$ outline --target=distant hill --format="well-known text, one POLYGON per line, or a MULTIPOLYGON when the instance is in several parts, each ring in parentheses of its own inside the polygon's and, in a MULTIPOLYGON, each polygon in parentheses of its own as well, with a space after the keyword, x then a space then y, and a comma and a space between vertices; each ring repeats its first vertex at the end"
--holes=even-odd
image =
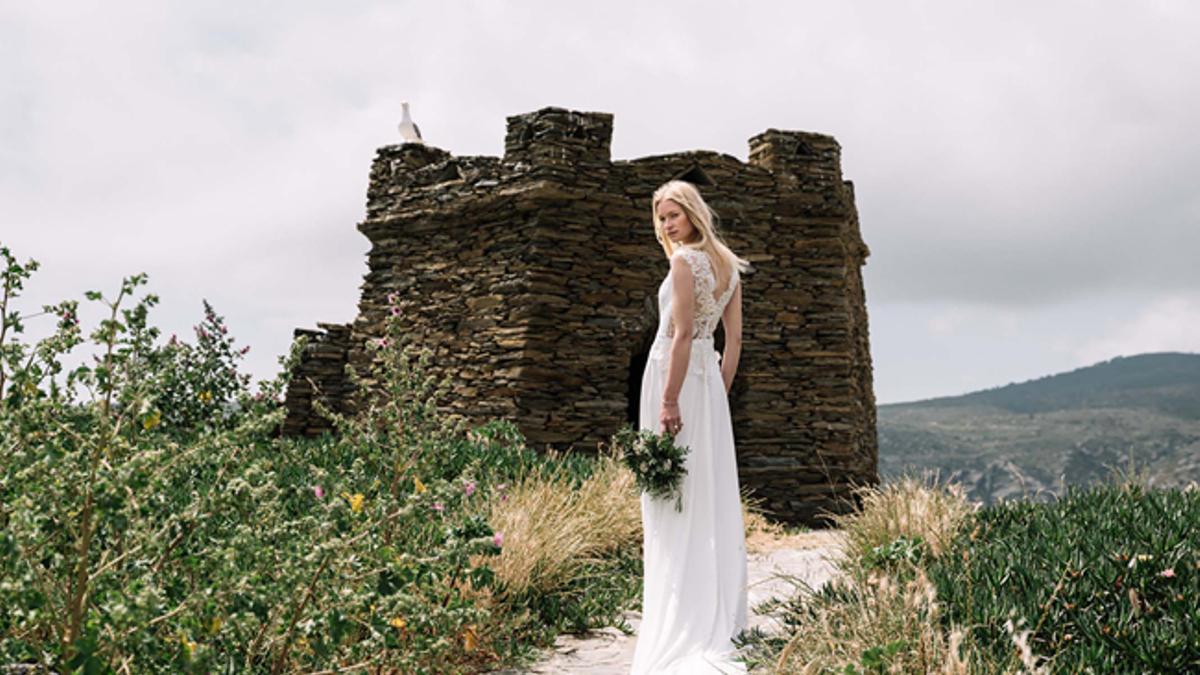
POLYGON ((1016 413, 1042 413, 1057 410, 1103 408, 1139 408, 1184 418, 1200 420, 1200 354, 1165 352, 1120 357, 1071 371, 952 397, 943 397, 889 405, 894 406, 962 406, 989 405, 1016 413))
POLYGON ((1179 487, 1200 479, 1200 354, 1169 352, 1120 357, 1075 370, 961 395, 878 406, 880 471, 884 480, 905 471, 938 470, 941 480, 962 483, 972 498, 988 503, 1003 498, 1045 499, 1062 492, 1067 484, 1085 484, 1106 478, 1114 470, 1128 470, 1129 463, 1148 472, 1151 484, 1179 487))

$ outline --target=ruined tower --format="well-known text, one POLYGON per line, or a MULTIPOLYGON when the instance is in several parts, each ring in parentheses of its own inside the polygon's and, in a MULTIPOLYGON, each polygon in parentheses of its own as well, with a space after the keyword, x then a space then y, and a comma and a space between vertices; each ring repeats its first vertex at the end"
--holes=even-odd
MULTIPOLYGON (((743 277, 743 349, 730 400, 741 481, 781 520, 822 526, 821 511, 845 512, 852 485, 878 484, 875 412, 862 267, 869 252, 860 235, 852 184, 842 178, 839 145, 830 135, 769 129, 749 139, 749 162, 711 151, 692 151, 614 161, 610 157, 613 115, 549 107, 508 118, 504 157, 455 156, 439 148, 412 143, 380 147, 371 167, 366 217, 357 228, 372 242, 356 320, 349 325, 319 323, 320 331, 297 329, 313 339, 287 394, 286 434, 318 434, 328 425, 311 410, 312 380, 335 409, 350 410, 349 387, 342 372, 347 361, 364 374, 371 356, 364 342, 381 335, 388 293, 397 293, 404 316, 436 355, 432 368, 454 379, 453 399, 445 407, 477 424, 500 416, 517 423, 531 446, 593 451, 624 423, 637 423, 641 376, 657 324, 656 289, 670 266, 653 234, 649 197, 662 182, 678 177, 695 183, 718 215, 717 228, 731 248, 754 265, 743 277)), ((723 328, 715 333, 716 348, 723 349, 723 328)))

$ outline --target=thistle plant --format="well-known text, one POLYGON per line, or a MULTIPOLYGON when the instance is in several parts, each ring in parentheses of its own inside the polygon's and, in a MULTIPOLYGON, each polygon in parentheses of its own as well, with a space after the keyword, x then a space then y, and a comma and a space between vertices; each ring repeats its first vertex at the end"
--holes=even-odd
POLYGON ((306 345, 300 337, 279 360, 282 370, 253 394, 236 364, 247 348, 235 346, 221 316, 206 302, 194 345, 173 337, 164 344, 148 316, 158 297, 143 290, 146 274, 125 278, 114 294, 87 291, 86 300, 103 305, 105 316, 86 339, 72 299, 30 314, 17 311, 22 289, 38 263, 20 263, 3 247, 0 335, 0 670, 68 672, 263 672, 366 671, 428 673, 478 672, 522 653, 531 634, 612 606, 612 593, 597 588, 594 575, 548 599, 534 611, 504 604, 492 566, 504 548, 531 551, 520 530, 496 532, 489 520, 493 504, 508 501, 507 490, 550 463, 574 470, 586 467, 582 458, 551 460, 526 447, 518 428, 508 420, 494 420, 464 433, 464 419, 439 406, 450 380, 432 376, 432 354, 406 337, 406 321, 394 296, 389 299, 384 333, 367 346, 374 359, 366 378, 348 375, 365 386, 359 414, 333 417, 338 433, 315 439, 281 438, 282 396, 306 345), (42 317, 57 318, 55 334, 34 344, 23 343, 24 324, 42 317), (94 357, 72 370, 63 365, 64 356, 90 339, 94 357))
POLYGON ((56 333, 31 348, 14 340, 23 330, 22 316, 10 306, 37 265, 35 260, 20 266, 4 247, 3 319, 0 332, 7 392, 0 407, 0 436, 6 441, 0 475, 0 523, 5 533, 2 548, 18 583, 0 589, 0 600, 8 610, 0 616, 0 627, 19 619, 26 638, 56 645, 57 661, 70 667, 94 668, 98 625, 89 611, 104 594, 105 576, 116 564, 141 548, 129 541, 121 517, 114 518, 127 491, 128 470, 138 452, 143 427, 137 423, 146 406, 145 374, 152 342, 158 331, 145 322, 149 309, 159 298, 147 293, 128 310, 122 306, 146 280, 145 274, 126 278, 112 301, 96 290, 85 293, 88 299, 104 303, 110 311, 89 337, 102 353, 93 357, 93 365, 81 365, 68 372, 62 387, 53 376, 64 369, 60 358, 82 341, 74 300, 44 307, 44 313, 59 316, 56 333), (81 402, 74 399, 77 386, 85 388, 90 396, 81 402))
MULTIPOLYGON (((160 332, 147 321, 157 295, 139 292, 147 275, 127 277, 113 296, 90 290, 84 295, 108 310, 90 337, 97 355, 59 380, 63 355, 84 341, 72 300, 26 315, 15 308, 36 261, 19 264, 4 247, 3 294, 0 298, 0 446, 0 664, 57 671, 187 672, 312 670, 338 665, 392 667, 407 672, 434 672, 486 658, 487 637, 475 632, 490 612, 474 596, 493 581, 486 554, 498 553, 502 540, 476 512, 479 495, 470 475, 450 480, 425 470, 422 486, 397 458, 420 457, 415 448, 455 440, 436 435, 431 405, 410 405, 427 377, 415 369, 382 375, 399 384, 391 443, 362 445, 351 438, 309 442, 276 437, 285 410, 278 399, 304 346, 300 339, 280 361, 284 372, 251 395, 232 366, 236 353, 220 318, 207 303, 198 345, 155 344, 160 332), (59 317, 56 334, 31 346, 20 342, 25 322, 44 314, 59 317)), ((384 432, 370 415, 352 426, 384 432)))
POLYGON ((146 423, 158 426, 179 441, 209 428, 226 427, 237 424, 239 412, 254 404, 249 399, 250 374, 238 373, 237 362, 244 358, 250 347, 235 348, 223 317, 217 313, 208 301, 203 300, 204 320, 194 327, 195 343, 189 343, 172 335, 168 342, 154 350, 151 389, 153 393, 152 409, 154 417, 146 423))

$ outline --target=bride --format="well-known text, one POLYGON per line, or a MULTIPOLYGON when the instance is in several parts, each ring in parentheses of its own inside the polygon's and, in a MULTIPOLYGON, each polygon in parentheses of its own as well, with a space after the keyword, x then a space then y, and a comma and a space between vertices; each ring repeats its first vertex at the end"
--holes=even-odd
POLYGON ((741 274, 749 264, 726 247, 713 226, 713 213, 692 183, 672 179, 653 193, 652 214, 656 237, 670 261, 670 270, 658 289, 659 324, 642 379, 639 427, 659 433, 675 431, 675 443, 690 449, 685 458, 686 473, 681 482, 682 511, 676 511, 675 500, 641 495, 644 567, 641 620, 633 659, 632 674, 746 673, 745 663, 739 661, 731 638, 746 627, 746 550, 732 426, 727 396, 737 368, 741 345, 741 274), (725 336, 723 354, 714 351, 713 328, 721 320, 725 336))

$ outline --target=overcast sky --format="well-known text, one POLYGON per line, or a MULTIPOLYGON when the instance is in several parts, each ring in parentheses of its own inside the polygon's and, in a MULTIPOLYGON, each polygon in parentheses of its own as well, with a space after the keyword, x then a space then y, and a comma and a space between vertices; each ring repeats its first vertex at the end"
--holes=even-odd
MULTIPOLYGON (((872 252, 864 269, 877 400, 886 403, 961 393, 1077 368, 1120 355, 1157 351, 1200 351, 1200 91, 1200 4, 1193 2, 779 2, 775 3, 353 2, 0 2, 0 244, 41 263, 22 301, 24 314, 91 289, 115 292, 123 276, 145 271, 162 301, 151 314, 157 326, 191 340, 205 297, 224 315, 256 379, 272 376, 295 328, 353 319, 369 242, 354 227, 363 218, 369 165, 377 146, 398 142, 399 102, 407 100, 427 142, 458 155, 502 155, 506 117, 551 105, 614 114, 613 159, 703 149, 747 159, 747 139, 769 127, 831 133, 842 146, 844 175, 855 182, 862 232, 872 252)), ((81 315, 93 326, 99 307, 81 315)))

